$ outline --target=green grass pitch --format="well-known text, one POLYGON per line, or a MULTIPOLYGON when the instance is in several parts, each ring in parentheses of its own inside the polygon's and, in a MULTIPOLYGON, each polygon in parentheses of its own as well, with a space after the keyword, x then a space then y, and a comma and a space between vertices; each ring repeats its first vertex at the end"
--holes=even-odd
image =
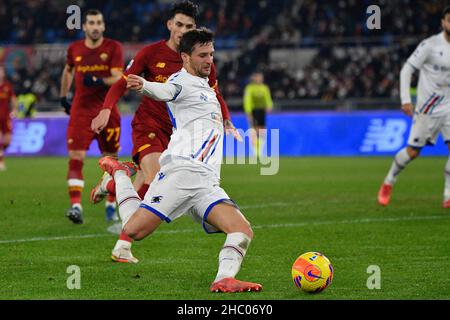
POLYGON ((83 196, 85 219, 84 225, 74 225, 64 216, 68 201, 65 178, 67 162, 66 158, 8 158, 8 170, 0 173, 0 299, 264 299, 450 299, 450 210, 441 209, 445 158, 421 158, 412 163, 401 175, 395 188, 391 205, 385 209, 376 204, 376 194, 392 158, 281 158, 279 174, 261 177, 258 165, 224 165, 222 171, 222 186, 237 203, 254 227, 255 236, 237 278, 262 283, 265 289, 259 293, 219 294, 207 291, 217 271, 217 256, 225 238, 223 234, 206 235, 200 226, 187 217, 165 224, 151 236, 135 244, 133 250, 140 263, 134 266, 110 262, 110 253, 117 237, 107 231, 103 204, 95 206, 88 203, 89 191, 101 174, 94 158, 86 159, 84 171, 86 186, 83 196), (300 292, 291 281, 291 265, 298 256, 306 251, 320 251, 330 259, 335 271, 333 284, 321 294, 313 295, 300 292), (381 289, 368 290, 366 283, 370 275, 366 269, 372 265, 380 266, 381 273, 381 289), (69 290, 66 285, 70 265, 80 266, 81 290, 69 290))

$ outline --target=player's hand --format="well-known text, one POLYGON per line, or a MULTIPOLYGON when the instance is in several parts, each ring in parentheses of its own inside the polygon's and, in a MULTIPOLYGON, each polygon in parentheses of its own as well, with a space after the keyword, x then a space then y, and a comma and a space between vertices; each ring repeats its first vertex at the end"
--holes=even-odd
POLYGON ((127 89, 133 90, 136 91, 141 92, 143 91, 143 87, 145 80, 145 79, 139 76, 133 74, 129 74, 126 78, 127 84, 127 89))
POLYGON ((98 134, 99 133, 107 126, 111 112, 111 110, 109 109, 102 109, 97 116, 93 119, 91 123, 91 127, 92 131, 98 134))
POLYGON ((71 104, 68 100, 67 97, 61 97, 60 99, 60 103, 62 107, 63 107, 66 114, 69 115, 70 115, 71 104))
POLYGON ((410 103, 406 103, 404 104, 403 104, 401 108, 404 113, 409 116, 413 116, 414 110, 414 106, 410 103))
POLYGON ((242 142, 243 140, 240 134, 233 124, 231 120, 227 119, 228 120, 224 120, 224 124, 225 130, 227 135, 231 133, 237 141, 242 142))
POLYGON ((86 74, 83 79, 83 84, 88 87, 92 86, 103 85, 105 84, 102 78, 97 77, 90 74, 86 74))

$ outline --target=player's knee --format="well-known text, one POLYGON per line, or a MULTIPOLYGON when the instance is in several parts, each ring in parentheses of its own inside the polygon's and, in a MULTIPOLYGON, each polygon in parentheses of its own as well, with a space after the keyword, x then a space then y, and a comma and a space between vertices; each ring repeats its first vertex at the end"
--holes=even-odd
POLYGON ((250 224, 248 224, 248 226, 245 231, 244 233, 251 239, 253 239, 254 235, 254 233, 252 229, 250 224))
POLYGON ((225 233, 229 234, 228 233, 240 232, 245 234, 251 239, 253 239, 254 233, 252 229, 251 224, 246 220, 241 222, 240 223, 233 226, 227 231, 230 231, 225 233))
POLYGON ((408 147, 407 150, 407 152, 409 156, 412 160, 418 157, 420 154, 421 149, 419 148, 408 147))

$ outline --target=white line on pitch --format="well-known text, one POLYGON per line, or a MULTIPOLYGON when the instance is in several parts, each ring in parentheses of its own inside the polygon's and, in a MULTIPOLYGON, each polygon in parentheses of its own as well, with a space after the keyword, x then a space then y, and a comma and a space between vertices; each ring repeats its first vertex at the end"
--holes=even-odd
MULTIPOLYGON (((450 219, 450 215, 442 215, 438 216, 411 216, 384 218, 369 218, 349 220, 342 220, 309 222, 265 225, 255 225, 251 227, 254 229, 262 229, 299 227, 319 225, 342 224, 361 224, 366 223, 389 222, 412 221, 441 220, 450 219)), ((44 241, 64 240, 109 237, 112 235, 105 233, 103 234, 77 235, 71 236, 45 237, 38 237, 25 239, 7 240, 0 240, 0 244, 23 243, 29 242, 44 241)), ((164 230, 158 231, 158 234, 170 234, 183 233, 198 232, 200 229, 182 229, 178 230, 164 230)))

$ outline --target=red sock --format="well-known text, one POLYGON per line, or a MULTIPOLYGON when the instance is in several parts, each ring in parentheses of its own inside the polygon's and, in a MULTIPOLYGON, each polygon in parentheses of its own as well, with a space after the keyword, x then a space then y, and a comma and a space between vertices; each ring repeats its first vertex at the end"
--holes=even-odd
POLYGON ((138 189, 138 194, 141 199, 144 199, 144 197, 149 188, 149 184, 143 184, 139 190, 138 189))
POLYGON ((116 197, 115 194, 113 194, 109 193, 106 198, 107 201, 110 202, 114 202, 116 201, 116 197))
POLYGON ((123 240, 131 243, 132 241, 133 243, 133 239, 131 238, 122 231, 120 234, 119 239, 119 240, 123 240))
POLYGON ((115 181, 112 179, 107 183, 106 188, 109 194, 108 196, 110 195, 115 197, 116 194, 115 181))
POLYGON ((81 203, 81 193, 84 186, 84 182, 82 172, 83 164, 82 160, 69 159, 68 175, 67 173, 68 186, 70 201, 72 205, 76 203, 81 203))

